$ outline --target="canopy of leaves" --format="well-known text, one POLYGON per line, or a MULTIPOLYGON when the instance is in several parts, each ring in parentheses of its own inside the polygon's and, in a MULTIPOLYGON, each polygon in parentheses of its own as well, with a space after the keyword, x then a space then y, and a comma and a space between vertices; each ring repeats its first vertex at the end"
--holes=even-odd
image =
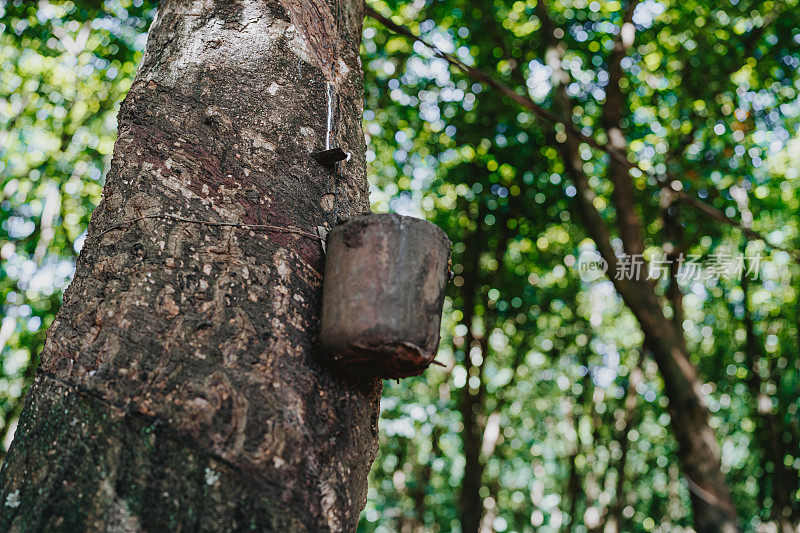
MULTIPOLYGON (((425 216, 445 230, 453 241, 453 280, 447 297, 438 366, 418 378, 386 383, 382 404, 381 445, 360 527, 364 531, 454 530, 461 526, 465 471, 478 466, 482 522, 487 531, 598 531, 613 525, 623 531, 671 531, 692 525, 689 487, 679 471, 661 379, 634 316, 625 308, 607 277, 584 282, 576 270, 580 254, 596 248, 576 207, 576 192, 557 150, 570 128, 547 122, 455 69, 429 49, 366 19, 362 53, 366 74, 364 119, 374 209, 425 216)), ((692 360, 705 383, 734 503, 748 531, 785 519, 800 521, 800 297, 800 266, 790 253, 800 243, 800 9, 792 2, 646 0, 631 11, 636 41, 621 62, 622 115, 635 189, 636 211, 643 221, 647 259, 678 252, 705 264, 721 252, 759 257, 758 277, 744 285, 738 276, 708 275, 678 280, 683 309, 674 309, 665 275, 657 281, 667 316, 679 316, 692 360), (725 225, 688 205, 671 202, 670 191, 684 191, 767 237, 746 242, 740 228, 725 225), (780 471, 791 488, 788 507, 779 507, 778 480, 780 471)), ((0 0, 0 302, 2 306, 0 388, 3 450, 7 448, 47 328, 57 310, 112 153, 118 108, 140 61, 155 6, 143 0, 34 2, 0 0)), ((554 108, 553 67, 567 72, 566 92, 574 104, 571 123, 584 134, 607 141, 603 120, 611 52, 630 6, 615 0, 549 1, 546 6, 565 54, 555 66, 535 0, 380 0, 369 5, 431 43, 549 109, 554 108)), ((583 143, 577 155, 596 195, 595 206, 609 225, 617 219, 606 154, 583 143)), ((623 251, 617 234, 611 244, 623 251)))

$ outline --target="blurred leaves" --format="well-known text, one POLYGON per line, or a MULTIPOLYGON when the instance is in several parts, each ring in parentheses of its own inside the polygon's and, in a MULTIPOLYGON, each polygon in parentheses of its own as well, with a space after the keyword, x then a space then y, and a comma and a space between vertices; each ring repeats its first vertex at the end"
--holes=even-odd
MULTIPOLYGON (((631 370, 642 357, 645 381, 636 387, 620 513, 622 531, 670 531, 691 525, 689 491, 679 474, 657 368, 642 349, 642 334, 606 279, 587 284, 576 279, 575 262, 581 251, 594 249, 575 207, 575 193, 552 142, 563 142, 564 127, 544 124, 508 100, 474 82, 419 45, 407 42, 367 19, 364 44, 367 102, 365 116, 375 209, 423 214, 446 230, 453 241, 454 271, 440 357, 448 369, 431 368, 423 377, 385 386, 381 453, 361 527, 366 531, 449 529, 459 526, 458 498, 465 466, 459 394, 467 386, 482 398, 476 418, 484 443, 498 433, 482 473, 485 530, 516 531, 595 530, 612 527, 626 415, 625 393, 631 370), (465 348, 464 337, 472 330, 490 339, 465 348), (413 488, 430 478, 422 506, 413 488), (433 465, 432 472, 417 469, 420 462, 433 465), (389 428, 403 428, 400 439, 389 428)), ((797 249, 797 133, 800 45, 796 5, 790 4, 659 2, 642 2, 632 15, 638 34, 631 54, 623 59, 624 121, 632 159, 653 176, 633 173, 638 212, 645 222, 646 256, 671 250, 706 257, 723 247, 738 251, 742 233, 677 204, 666 209, 660 181, 672 176, 671 188, 691 193, 769 236, 770 242, 797 249), (679 220, 677 236, 665 227, 667 218, 679 220)), ((735 504, 748 529, 775 518, 769 461, 748 379, 754 371, 744 356, 744 304, 738 278, 684 282, 684 329, 693 359, 711 395, 712 424, 718 432, 735 504)), ((552 106, 549 60, 534 2, 370 2, 379 12, 548 107, 552 106)), ((749 305, 763 350, 758 359, 772 410, 783 419, 780 439, 796 439, 800 369, 798 268, 786 254, 753 241, 745 253, 762 257, 760 278, 752 284, 749 305)), ((547 4, 567 53, 561 66, 569 74, 568 94, 579 102, 572 121, 585 132, 605 137, 600 120, 609 78, 606 64, 626 6, 616 1, 553 2, 547 4)), ((598 198, 594 204, 608 222, 615 218, 611 184, 606 178, 607 157, 582 144, 579 155, 598 198)), ((793 470, 795 492, 800 460, 795 452, 782 458, 793 470)), ((665 300, 667 317, 674 312, 665 300)))
MULTIPOLYGON (((91 212, 99 201, 104 173, 109 163, 116 133, 116 114, 119 104, 129 88, 146 40, 145 30, 153 13, 153 6, 139 0, 116 2, 0 2, 0 165, 0 258, 0 299, 3 319, 0 330, 3 364, 0 380, 0 407, 6 414, 1 435, 6 436, 18 413, 21 394, 31 378, 46 330, 60 305, 61 296, 70 278, 91 212)), ((3 449, 10 443, 5 439, 3 449)))
MULTIPOLYGON (((360 528, 365 531, 455 530, 460 527, 459 497, 465 468, 464 398, 474 399, 485 531, 598 531, 615 523, 623 531, 674 531, 691 525, 689 491, 678 470, 662 384, 636 323, 606 279, 581 282, 574 267, 581 252, 594 247, 575 208, 575 186, 567 179, 553 143, 563 142, 564 125, 550 126, 455 70, 423 48, 366 20, 362 53, 366 76, 364 121, 374 210, 423 215, 441 226, 453 240, 453 279, 448 292, 439 362, 421 377, 385 384, 379 451, 360 528), (640 367, 643 380, 631 379, 640 367)), ((660 179, 673 178, 670 187, 694 194, 785 247, 796 249, 800 232, 800 104, 800 22, 796 2, 677 2, 646 0, 633 13, 637 34, 631 54, 623 60, 624 121, 631 158, 654 175, 632 175, 649 256, 671 249, 706 257, 722 248, 741 249, 741 231, 717 223, 683 205, 666 208, 660 179), (667 220, 676 220, 680 231, 668 231, 667 220)), ((0 395, 5 449, 48 326, 57 310, 110 161, 118 109, 141 58, 154 5, 140 0, 31 1, 0 1, 0 299, 2 303, 0 395)), ((683 328, 692 357, 710 392, 710 407, 734 501, 748 530, 775 519, 774 465, 765 438, 767 414, 782 422, 777 438, 787 443, 783 461, 797 487, 800 371, 800 268, 784 253, 754 241, 744 251, 762 256, 760 277, 750 284, 748 301, 737 279, 709 279, 683 283, 683 328), (759 350, 755 362, 747 356, 745 318, 749 312, 759 350)), ((376 10, 549 108, 552 104, 551 65, 533 0, 370 1, 376 10)), ((551 1, 547 4, 566 51, 561 67, 570 75, 566 91, 579 102, 572 122, 586 133, 605 136, 600 120, 609 78, 607 60, 627 3, 614 0, 551 1)), ((616 218, 605 156, 581 144, 578 155, 598 197, 595 206, 609 222, 616 218)))

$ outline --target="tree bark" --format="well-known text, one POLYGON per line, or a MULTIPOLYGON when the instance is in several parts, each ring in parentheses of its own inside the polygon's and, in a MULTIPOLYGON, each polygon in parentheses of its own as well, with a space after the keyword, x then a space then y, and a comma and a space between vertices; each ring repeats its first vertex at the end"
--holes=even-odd
POLYGON ((143 62, 119 114, 119 134, 102 201, 93 216, 75 276, 45 343, 41 365, 0 476, 0 529, 7 531, 114 531, 353 530, 366 498, 367 474, 377 450, 379 379, 345 380, 320 367, 313 352, 318 329, 323 258, 320 243, 309 235, 275 229, 217 226, 154 216, 167 213, 184 219, 266 225, 308 231, 334 223, 334 210, 345 216, 369 209, 361 124, 362 72, 358 55, 363 4, 355 0, 204 0, 162 0, 143 62), (352 155, 335 176, 308 156, 326 145, 329 100, 334 104, 332 141, 352 155))

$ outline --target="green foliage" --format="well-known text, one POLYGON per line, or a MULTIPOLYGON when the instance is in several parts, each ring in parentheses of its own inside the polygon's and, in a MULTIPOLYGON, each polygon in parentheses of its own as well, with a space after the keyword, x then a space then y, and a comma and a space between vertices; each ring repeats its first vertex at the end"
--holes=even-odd
MULTIPOLYGON (((387 531, 422 526, 447 530, 456 527, 464 449, 452 434, 464 435, 458 397, 465 386, 481 397, 478 420, 484 445, 501 428, 490 456, 482 456, 484 512, 494 529, 555 531, 571 520, 576 532, 600 528, 615 504, 627 384, 633 367, 641 360, 646 380, 638 386, 622 493, 625 531, 668 531, 691 524, 688 488, 678 472, 661 383, 654 364, 641 351, 642 334, 605 280, 587 284, 576 279, 575 260, 582 250, 593 248, 575 208, 575 192, 554 149, 565 133, 477 83, 426 50, 368 21, 363 49, 367 74, 366 125, 376 208, 421 212, 446 230, 454 242, 454 279, 440 357, 449 367, 385 388, 383 417, 394 420, 386 428, 362 529, 387 531), (471 325, 490 337, 485 349, 464 354, 463 337, 471 325), (578 502, 571 502, 570 475, 579 477, 578 502), (464 300, 476 292, 472 325, 464 320, 473 304, 464 300), (422 505, 417 489, 422 483, 428 486, 422 505)), ((748 220, 774 244, 796 250, 798 239, 797 198, 797 97, 800 38, 795 7, 781 4, 644 2, 633 13, 638 35, 631 55, 623 61, 624 119, 631 159, 649 174, 633 171, 638 214, 644 219, 647 258, 661 253, 665 244, 702 259, 724 248, 738 252, 742 233, 678 203, 665 210, 662 183, 695 195, 734 218, 748 220), (664 228, 667 218, 678 218, 679 240, 664 228), (736 202, 736 191, 745 191, 746 203, 736 202)), ((709 392, 713 427, 718 430, 734 502, 748 529, 774 518, 765 438, 748 381, 754 371, 744 353, 744 306, 739 278, 684 282, 684 328, 690 351, 709 392)), ((535 2, 373 2, 378 11, 549 109, 553 107, 548 57, 535 2)), ((797 284, 800 271, 788 254, 755 241, 745 249, 748 256, 762 255, 760 279, 751 283, 749 307, 763 351, 756 362, 772 412, 783 421, 779 438, 796 442, 800 353, 797 284)), ((577 127, 605 141, 602 121, 609 57, 626 7, 618 2, 547 2, 566 51, 562 67, 571 77, 566 90, 576 103, 573 120, 577 127)), ((594 205, 609 222, 615 217, 611 183, 605 177, 608 157, 581 144, 579 155, 598 198, 594 205)), ((783 458, 796 484, 800 463, 796 452, 783 458)))
MULTIPOLYGON (((449 66, 444 60, 367 19, 362 52, 366 74, 365 129, 374 209, 420 214, 440 225, 453 241, 453 281, 448 290, 439 362, 421 377, 385 384, 382 406, 380 454, 372 473, 368 502, 360 526, 363 531, 458 530, 462 515, 459 505, 465 470, 465 408, 474 411, 479 439, 484 523, 497 531, 596 530, 609 520, 619 502, 624 531, 671 531, 691 525, 689 490, 679 471, 660 376, 642 343, 641 331, 606 279, 581 282, 575 266, 581 252, 595 248, 576 209, 576 193, 555 148, 566 136, 564 125, 551 125, 449 66)), ((643 218, 648 258, 669 247, 705 258, 723 249, 742 250, 742 232, 681 204, 667 205, 663 185, 695 195, 733 218, 748 221, 773 244, 796 251, 800 232, 800 142, 798 138, 800 43, 798 8, 790 2, 648 2, 635 10, 636 42, 623 64, 624 120, 630 155, 646 173, 633 171, 638 214, 643 218)), ((6 449, 47 328, 55 315, 92 209, 97 204, 115 137, 115 114, 139 63, 154 6, 140 0, 32 2, 0 0, 0 255, 1 351, 0 396, 6 449)), ((762 254, 760 278, 749 283, 747 302, 740 279, 708 279, 683 283, 683 328, 692 358, 710 393, 710 407, 735 505, 748 530, 775 519, 774 464, 768 452, 770 421, 779 420, 776 438, 788 442, 782 463, 799 484, 800 266, 785 252, 754 240, 744 248, 748 255, 762 254), (751 317, 759 351, 755 360, 748 356, 746 318, 751 317)), ((535 0, 374 1, 371 6, 544 106, 553 109, 550 62, 535 0)), ((566 91, 576 102, 573 124, 603 141, 609 54, 628 4, 613 0, 553 1, 547 4, 566 50, 561 67, 571 76, 566 91)), ((606 221, 615 221, 613 188, 606 176, 609 157, 582 144, 578 155, 598 197, 594 204, 606 221)), ((664 298, 667 317, 676 312, 664 298)))
POLYGON ((80 248, 89 218, 100 197, 103 176, 110 160, 116 133, 116 112, 131 83, 146 40, 145 31, 154 9, 140 0, 103 3, 103 9, 91 2, 28 2, 18 1, 0 2, 0 150, 0 258, 0 299, 3 317, 0 337, 3 365, 0 380, 0 408, 4 412, 3 449, 10 443, 6 436, 21 408, 20 396, 32 377, 45 332, 60 305, 62 293, 72 276, 75 256, 80 248))

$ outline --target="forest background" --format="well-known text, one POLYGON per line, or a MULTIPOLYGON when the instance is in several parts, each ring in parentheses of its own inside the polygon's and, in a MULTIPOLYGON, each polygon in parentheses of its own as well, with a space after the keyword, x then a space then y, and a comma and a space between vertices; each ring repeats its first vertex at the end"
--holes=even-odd
MULTIPOLYGON (((374 17, 366 18, 362 51, 366 79, 364 119, 373 209, 426 217, 444 229, 453 241, 453 279, 447 297, 439 362, 420 377, 384 384, 380 453, 371 474, 368 502, 359 526, 364 531, 480 529, 484 531, 673 531, 693 525, 692 499, 715 497, 684 473, 686 459, 678 456, 681 422, 669 408, 670 376, 640 327, 649 311, 673 323, 697 376, 697 392, 708 408, 707 426, 715 436, 729 499, 747 531, 793 531, 800 523, 800 262, 797 251, 800 237, 800 13, 791 1, 598 1, 370 1, 371 8, 434 46, 430 48, 374 17), (589 275, 579 267, 604 246, 618 258, 637 256, 665 267, 651 283, 655 297, 643 305, 619 296, 622 259, 605 275, 589 275), (719 269, 721 258, 730 258, 735 267, 719 269)), ((0 440, 7 451, 48 328, 70 280, 92 210, 98 204, 116 133, 116 114, 142 56, 155 6, 142 0, 26 2, 0 1, 0 361, 0 440)))

